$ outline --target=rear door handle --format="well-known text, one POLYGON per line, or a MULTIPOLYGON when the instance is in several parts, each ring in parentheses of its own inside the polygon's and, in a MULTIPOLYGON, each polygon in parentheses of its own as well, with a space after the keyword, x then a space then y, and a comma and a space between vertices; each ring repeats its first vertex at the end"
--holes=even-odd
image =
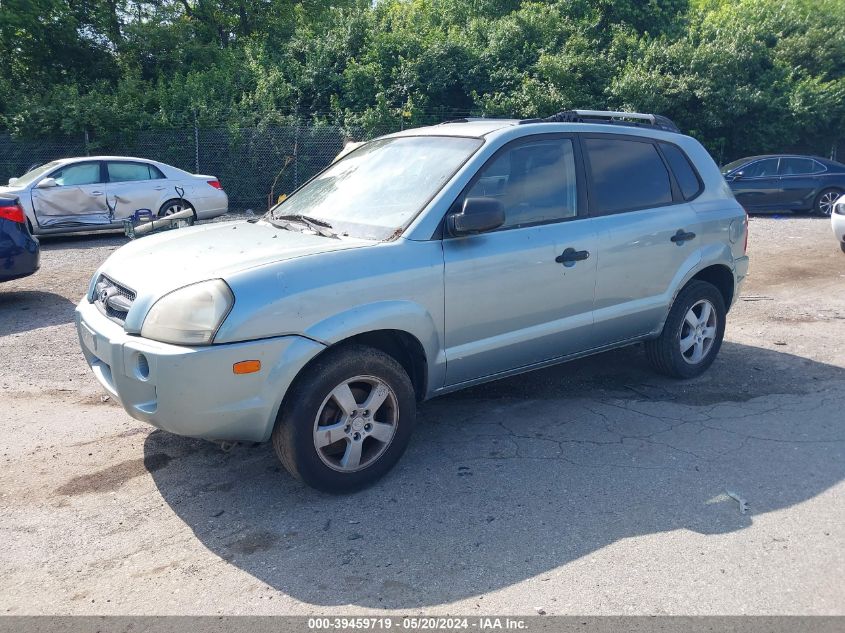
POLYGON ((680 229, 670 238, 673 243, 681 244, 687 241, 694 239, 696 236, 696 234, 692 232, 686 232, 682 229, 680 229))
POLYGON ((584 250, 579 251, 571 247, 565 249, 561 255, 557 256, 555 260, 557 263, 561 263, 568 266, 574 265, 578 261, 586 260, 590 254, 588 251, 584 250))
POLYGON ((91 192, 91 195, 103 195, 103 192, 101 191, 95 191, 91 192))

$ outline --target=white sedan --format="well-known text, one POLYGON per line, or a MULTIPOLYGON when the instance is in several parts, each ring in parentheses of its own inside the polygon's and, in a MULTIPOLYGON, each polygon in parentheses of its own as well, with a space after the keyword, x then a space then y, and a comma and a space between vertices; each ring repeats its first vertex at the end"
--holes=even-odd
POLYGON ((845 194, 837 199, 833 206, 831 217, 832 228, 838 242, 843 252, 845 252, 845 194))
POLYGON ((0 187, 0 194, 13 194, 19 197, 32 232, 42 234, 122 228, 124 220, 140 210, 147 210, 154 216, 164 216, 186 209, 194 209, 197 219, 208 219, 224 214, 228 209, 228 198, 215 176, 192 174, 160 162, 138 158, 111 156, 59 159, 38 167, 17 178, 10 179, 8 187, 0 187))

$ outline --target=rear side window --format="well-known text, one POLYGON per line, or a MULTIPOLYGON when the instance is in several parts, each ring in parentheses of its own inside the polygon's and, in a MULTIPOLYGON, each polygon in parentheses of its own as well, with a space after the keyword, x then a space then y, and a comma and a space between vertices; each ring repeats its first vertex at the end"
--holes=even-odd
POLYGON ((161 172, 154 166, 144 163, 118 162, 109 162, 107 165, 108 174, 110 182, 121 182, 157 179, 163 178, 161 172))
POLYGON ((818 171, 818 164, 813 159, 799 158, 780 158, 779 174, 788 176, 791 175, 799 175, 810 174, 818 171))
POLYGON ((568 137, 533 141, 508 148, 481 169, 476 181, 464 198, 486 197, 499 199, 504 205, 506 217, 504 228, 524 226, 573 218, 577 216, 578 211, 576 163, 573 142, 568 137))
POLYGON ((602 214, 611 214, 626 211, 666 205, 673 201, 671 184, 668 171, 654 144, 645 142, 613 138, 586 138, 585 145, 591 170, 594 189, 593 194, 598 211, 602 214))
POLYGON ((698 194, 701 188, 701 183, 685 153, 677 146, 667 143, 661 143, 660 146, 665 158, 669 164, 685 200, 690 200, 698 194))

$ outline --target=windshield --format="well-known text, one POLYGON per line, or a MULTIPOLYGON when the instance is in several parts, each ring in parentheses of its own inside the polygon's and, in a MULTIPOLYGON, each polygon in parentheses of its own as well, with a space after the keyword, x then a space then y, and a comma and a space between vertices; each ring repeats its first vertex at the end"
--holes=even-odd
POLYGON ((726 174, 743 165, 747 163, 749 159, 740 159, 727 164, 721 168, 721 173, 726 174))
POLYGON ((60 165, 60 161, 53 161, 35 168, 27 172, 18 178, 14 184, 16 186, 27 186, 40 177, 48 171, 60 165))
POLYGON ((313 179, 285 201, 271 210, 268 217, 276 219, 300 215, 327 224, 338 234, 373 239, 385 239, 406 226, 444 185, 458 169, 483 143, 480 139, 460 137, 420 136, 384 139, 371 142, 353 151, 313 179))

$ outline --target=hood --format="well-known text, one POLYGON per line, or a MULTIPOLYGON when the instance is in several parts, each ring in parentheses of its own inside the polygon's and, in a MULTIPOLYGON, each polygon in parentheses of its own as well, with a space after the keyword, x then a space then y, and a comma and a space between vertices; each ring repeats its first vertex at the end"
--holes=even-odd
POLYGON ((216 223, 167 231, 139 238, 118 249, 106 260, 99 272, 107 275, 115 281, 132 289, 139 295, 158 296, 189 284, 216 278, 226 279, 231 274, 251 268, 304 256, 370 245, 370 241, 348 238, 336 239, 282 229, 263 221, 255 222, 238 221, 216 223))
POLYGON ((13 186, 0 186, 0 195, 9 195, 20 196, 27 188, 23 186, 11 185, 13 186))

